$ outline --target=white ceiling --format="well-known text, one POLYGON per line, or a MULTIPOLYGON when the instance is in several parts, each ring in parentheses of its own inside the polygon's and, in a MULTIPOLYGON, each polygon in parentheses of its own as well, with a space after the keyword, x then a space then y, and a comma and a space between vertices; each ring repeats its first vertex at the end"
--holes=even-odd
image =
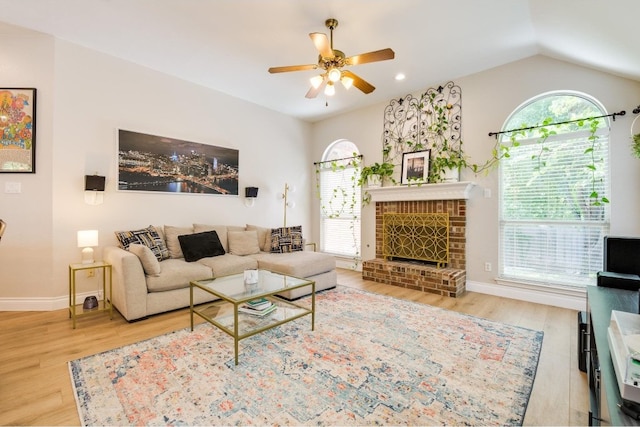
POLYGON ((637 22, 640 17, 640 0, 237 0, 0 0, 0 24, 0 33, 22 32, 16 26, 38 31, 148 67, 308 121, 315 121, 347 111, 382 102, 536 54, 542 54, 634 79, 640 81, 640 39, 637 22), (338 84, 336 95, 327 99, 323 94, 312 100, 305 98, 310 78, 319 72, 311 71, 271 74, 266 70, 273 66, 312 64, 317 63, 317 52, 308 35, 312 32, 330 33, 323 23, 328 18, 337 18, 340 24, 334 32, 334 47, 349 56, 390 47, 396 52, 395 60, 360 65, 349 68, 377 88, 368 96, 353 88, 348 92, 338 84), (401 71, 407 78, 399 83, 393 77, 401 71))

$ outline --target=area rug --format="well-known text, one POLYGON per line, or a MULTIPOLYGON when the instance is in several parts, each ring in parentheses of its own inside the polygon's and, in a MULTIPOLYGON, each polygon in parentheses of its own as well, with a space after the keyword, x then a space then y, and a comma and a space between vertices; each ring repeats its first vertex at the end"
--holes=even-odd
POLYGON ((192 332, 187 329, 69 362, 81 422, 85 425, 433 425, 521 425, 533 384, 544 333, 469 316, 430 306, 340 286, 336 289, 317 294, 316 330, 311 332, 309 316, 240 341, 239 366, 234 365, 233 339, 210 324, 201 324, 192 332))

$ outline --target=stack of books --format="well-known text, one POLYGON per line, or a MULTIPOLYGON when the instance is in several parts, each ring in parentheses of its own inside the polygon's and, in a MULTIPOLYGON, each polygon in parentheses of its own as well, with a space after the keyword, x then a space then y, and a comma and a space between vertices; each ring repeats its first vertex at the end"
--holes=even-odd
POLYGON ((250 314, 260 316, 264 316, 276 310, 277 306, 269 300, 265 298, 259 298, 261 299, 252 300, 247 302, 239 307, 238 306, 238 311, 250 314))

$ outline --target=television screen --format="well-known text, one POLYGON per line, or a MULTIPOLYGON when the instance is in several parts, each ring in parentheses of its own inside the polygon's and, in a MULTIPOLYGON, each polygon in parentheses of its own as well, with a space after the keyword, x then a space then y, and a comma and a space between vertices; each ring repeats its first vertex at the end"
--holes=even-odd
POLYGON ((606 271, 619 273, 634 274, 640 274, 640 238, 608 237, 605 237, 604 267, 606 271))

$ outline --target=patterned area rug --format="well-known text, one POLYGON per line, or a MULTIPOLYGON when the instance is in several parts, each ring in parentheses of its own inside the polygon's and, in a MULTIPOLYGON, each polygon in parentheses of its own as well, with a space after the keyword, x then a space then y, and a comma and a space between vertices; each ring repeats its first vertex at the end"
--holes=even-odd
POLYGON ((193 332, 187 329, 70 362, 71 379, 75 389, 81 422, 86 425, 359 425, 367 424, 420 425, 518 425, 522 423, 535 376, 544 333, 460 314, 442 309, 339 286, 317 295, 316 331, 311 331, 309 316, 241 341, 239 365, 234 366, 233 339, 209 324, 198 325, 193 332))

